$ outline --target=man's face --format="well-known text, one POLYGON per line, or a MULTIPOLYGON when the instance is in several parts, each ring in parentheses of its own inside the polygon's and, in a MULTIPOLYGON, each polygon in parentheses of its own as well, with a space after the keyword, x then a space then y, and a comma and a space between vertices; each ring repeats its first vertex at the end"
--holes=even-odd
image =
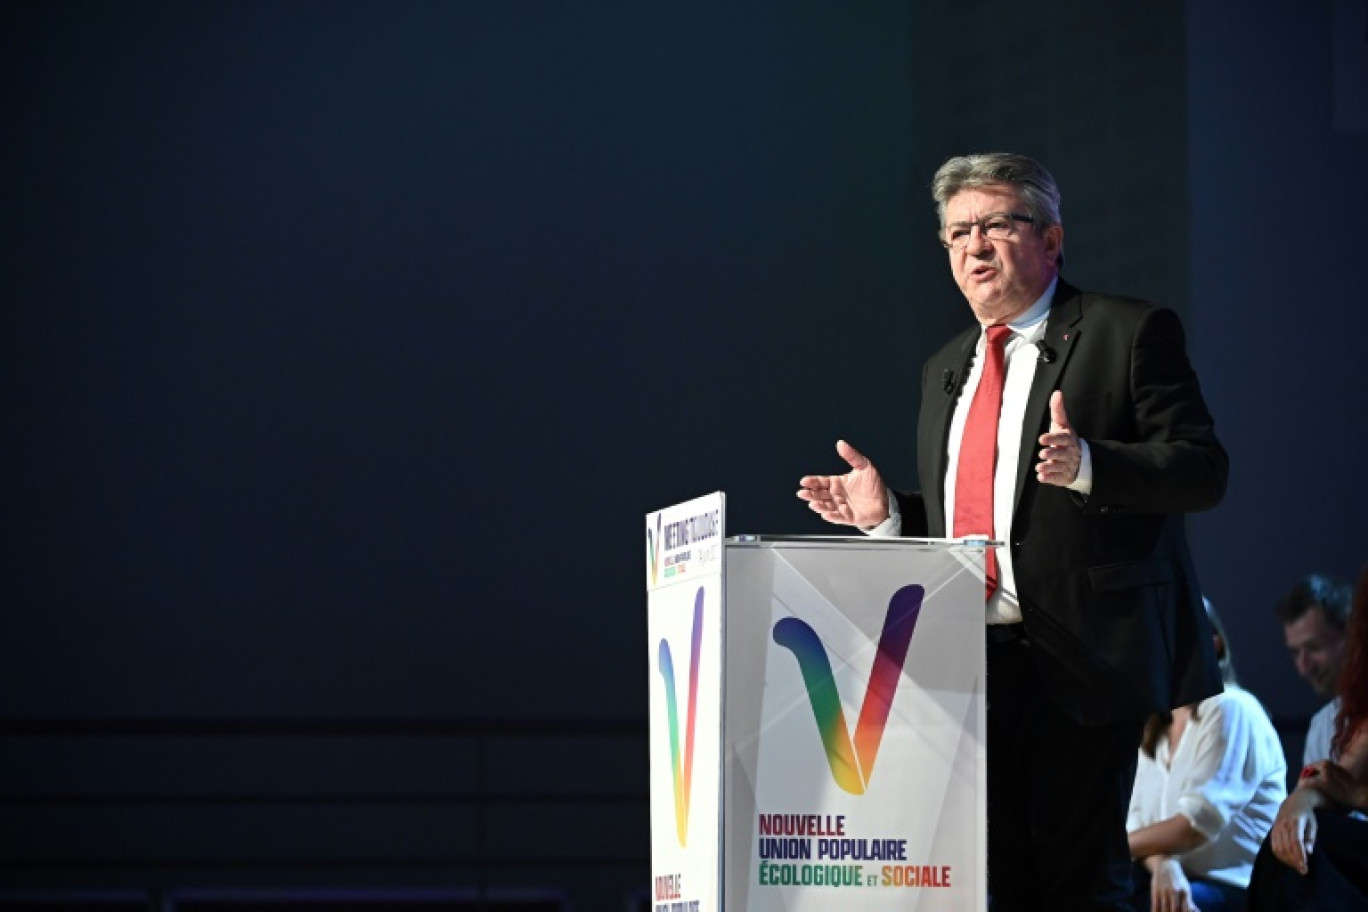
MULTIPOLYGON (((1062 242, 1062 228, 1056 225, 1040 231, 1034 225, 1017 222, 1014 236, 1006 239, 990 239, 977 227, 969 229, 967 244, 961 249, 948 250, 954 279, 983 325, 1008 322, 1021 314, 1039 299, 1057 272, 1056 262, 1062 242)), ((947 228, 975 222, 989 215, 1004 213, 1029 214, 1014 187, 1004 185, 960 191, 946 202, 944 220, 947 228)))
POLYGON ((1322 608, 1314 605, 1298 619, 1284 626, 1286 644, 1299 674, 1324 698, 1333 695, 1343 660, 1345 634, 1328 622, 1322 608))

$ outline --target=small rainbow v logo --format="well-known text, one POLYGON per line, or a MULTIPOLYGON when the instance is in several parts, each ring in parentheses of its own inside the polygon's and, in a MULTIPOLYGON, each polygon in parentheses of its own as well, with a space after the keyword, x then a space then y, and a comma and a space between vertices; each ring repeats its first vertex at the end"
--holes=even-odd
POLYGON ((689 801, 691 793, 695 727, 704 599, 704 590, 700 587, 696 593, 691 640, 691 658, 689 670, 687 718, 685 725, 683 750, 681 751, 674 668, 668 641, 662 638, 659 648, 659 669, 664 681, 670 739, 670 756, 672 765, 677 833, 681 847, 686 844, 688 827, 689 801))
POLYGON ((841 788, 852 794, 863 794, 867 789, 924 595, 923 586, 909 585, 897 591, 891 598, 853 740, 848 729, 826 650, 812 627, 798 618, 786 617, 776 623, 772 632, 774 641, 792 652, 798 663, 834 779, 841 788))
POLYGON ((646 532, 647 556, 651 580, 651 585, 655 585, 658 578, 660 554, 663 549, 663 542, 661 538, 661 527, 662 521, 661 514, 656 514, 656 527, 654 535, 648 525, 646 532))

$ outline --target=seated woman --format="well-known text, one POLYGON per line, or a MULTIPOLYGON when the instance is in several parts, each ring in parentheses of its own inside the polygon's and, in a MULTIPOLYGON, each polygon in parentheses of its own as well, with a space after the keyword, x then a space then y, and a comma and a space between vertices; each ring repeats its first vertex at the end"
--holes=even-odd
POLYGON ((1368 809, 1368 567, 1358 578, 1347 634, 1346 654, 1339 681, 1340 704, 1330 758, 1304 767, 1297 787, 1280 808, 1272 830, 1259 854, 1249 892, 1250 912, 1301 912, 1305 910, 1368 910, 1368 820, 1361 812, 1368 809))
POLYGON ((1225 685, 1224 693, 1149 719, 1143 737, 1128 822, 1131 855, 1137 862, 1136 908, 1165 912, 1218 912, 1244 909, 1244 897, 1256 854, 1286 793, 1286 765, 1280 740, 1268 716, 1256 698, 1236 685, 1233 662, 1222 624, 1208 600, 1205 605, 1213 626, 1215 646, 1225 685))

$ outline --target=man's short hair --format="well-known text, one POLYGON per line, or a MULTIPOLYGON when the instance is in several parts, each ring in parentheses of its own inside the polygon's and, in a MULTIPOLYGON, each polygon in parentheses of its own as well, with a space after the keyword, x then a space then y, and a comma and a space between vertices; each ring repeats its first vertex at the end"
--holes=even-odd
POLYGON ((1319 606, 1329 623, 1342 632, 1346 627, 1352 606, 1352 588, 1348 583, 1319 574, 1311 574, 1298 582, 1275 606, 1276 615, 1284 626, 1294 623, 1313 608, 1319 606))
MULTIPOLYGON (((948 201, 961 191, 1007 185, 1014 187, 1019 193, 1038 233, 1053 225, 1061 225, 1061 196, 1055 179, 1040 163, 1026 156, 1014 153, 994 152, 952 157, 936 171, 931 187, 942 232, 945 226, 945 212, 948 201)), ((1064 265, 1062 244, 1057 265, 1064 265)))
POLYGON ((1029 157, 1012 153, 982 153, 950 158, 937 170, 932 182, 932 194, 937 204, 938 215, 943 226, 946 205, 951 198, 963 190, 980 189, 1003 184, 1014 186, 1018 190, 1038 229, 1061 223, 1060 214, 1061 197, 1055 179, 1043 166, 1029 157))

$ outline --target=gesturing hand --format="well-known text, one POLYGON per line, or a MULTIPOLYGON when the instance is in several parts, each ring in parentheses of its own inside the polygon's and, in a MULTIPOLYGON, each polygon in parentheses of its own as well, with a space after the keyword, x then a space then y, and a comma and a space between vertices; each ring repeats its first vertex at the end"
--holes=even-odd
POLYGON ((844 475, 806 476, 800 479, 797 495, 800 499, 807 501, 810 508, 828 522, 867 529, 878 525, 888 518, 887 489, 878 472, 871 462, 851 445, 842 440, 837 442, 837 452, 852 469, 844 475))
POLYGON ((1048 433, 1040 436, 1038 441, 1043 448, 1039 454, 1040 461, 1036 467, 1037 478, 1041 483, 1066 487, 1076 480, 1081 462, 1081 448, 1078 436, 1073 432, 1066 414, 1062 391, 1055 390, 1050 399, 1051 424, 1048 433))

